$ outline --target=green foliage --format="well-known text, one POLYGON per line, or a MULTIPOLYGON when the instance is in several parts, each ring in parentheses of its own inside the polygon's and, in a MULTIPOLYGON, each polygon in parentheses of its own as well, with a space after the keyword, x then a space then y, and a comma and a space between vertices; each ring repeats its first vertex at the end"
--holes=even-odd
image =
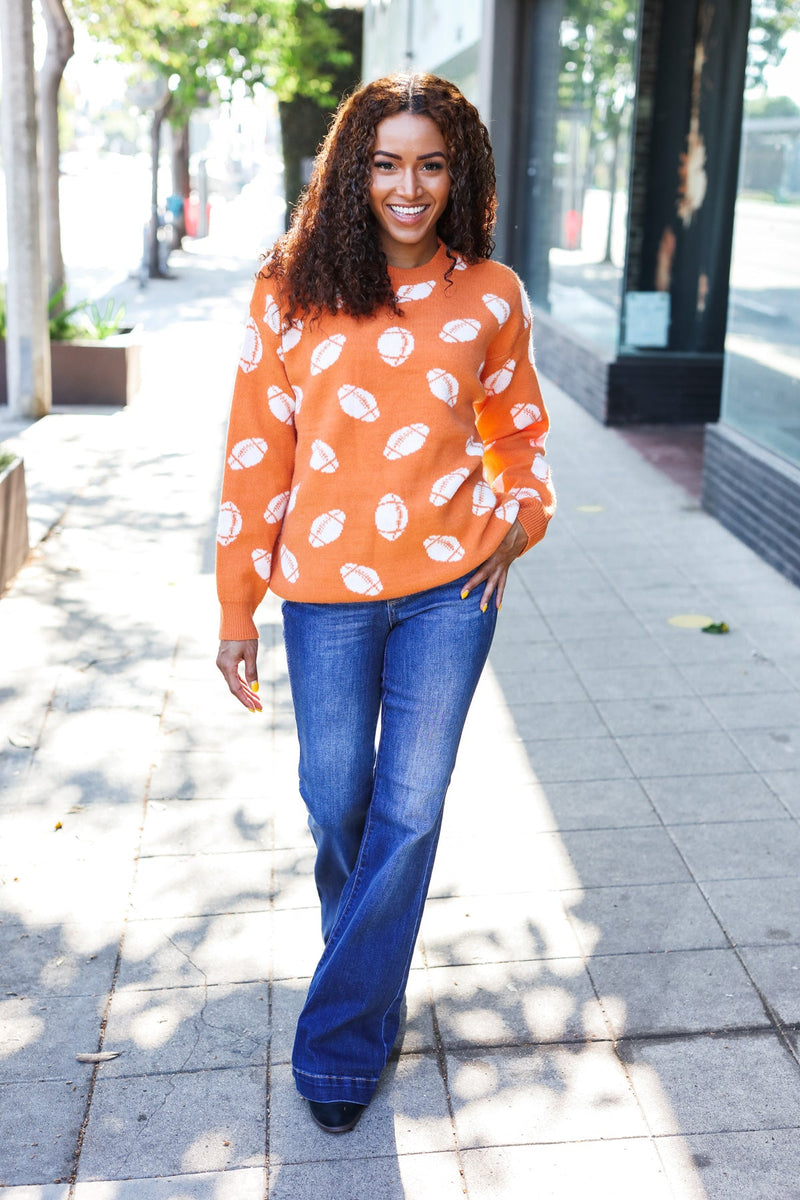
POLYGON ((751 0, 751 24, 748 51, 746 82, 747 89, 765 85, 764 73, 767 67, 780 65, 785 53, 786 48, 783 42, 786 34, 797 26, 800 15, 800 0, 751 0))
POLYGON ((788 96, 762 96, 755 99, 745 99, 745 114, 749 117, 768 117, 775 118, 800 116, 800 106, 788 96))
POLYGON ((115 306, 115 300, 109 298, 102 312, 96 303, 84 300, 60 312, 59 307, 63 300, 66 292, 66 285, 52 295, 48 305, 49 319, 49 336, 52 341, 85 340, 102 340, 119 332, 125 315, 125 305, 115 306))
POLYGON ((14 462, 18 456, 1 445, 0 446, 0 475, 14 462))
POLYGON ((559 80, 559 107, 572 110, 586 110, 597 132, 605 131, 611 133, 620 126, 624 113, 634 94, 635 78, 634 55, 638 6, 637 0, 566 0, 561 29, 561 68, 559 80))

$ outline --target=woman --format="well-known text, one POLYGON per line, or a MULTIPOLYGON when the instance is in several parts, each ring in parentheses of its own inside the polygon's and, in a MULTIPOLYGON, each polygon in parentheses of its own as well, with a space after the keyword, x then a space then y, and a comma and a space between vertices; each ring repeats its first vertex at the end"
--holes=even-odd
POLYGON ((334 1134, 352 1129, 369 1101, 395 1041, 408 973, 432 869, 445 796, 467 710, 488 652, 511 561, 542 538, 555 503, 543 451, 548 424, 534 368, 528 302, 514 272, 489 260, 496 203, 491 146, 476 110, 451 83, 430 75, 395 75, 364 86, 341 105, 318 157, 314 174, 289 230, 272 248, 257 278, 232 406, 218 538, 218 589, 223 613, 218 664, 232 693, 247 709, 258 711, 255 612, 268 586, 283 599, 284 633, 300 746, 300 787, 317 850, 315 870, 325 946, 299 1020, 293 1054, 294 1079, 319 1127, 334 1134))

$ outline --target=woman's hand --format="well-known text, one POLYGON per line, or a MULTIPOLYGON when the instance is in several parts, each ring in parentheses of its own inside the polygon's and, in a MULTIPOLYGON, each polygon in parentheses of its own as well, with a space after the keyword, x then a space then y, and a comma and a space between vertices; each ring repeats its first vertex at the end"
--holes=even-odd
POLYGON ((240 641, 221 641, 216 661, 217 666, 223 675, 231 692, 245 708, 251 711, 262 711, 262 705, 256 694, 258 690, 257 661, 258 639, 240 641), (244 662, 245 677, 240 676, 239 665, 244 662))
POLYGON ((486 611, 493 595, 496 607, 500 609, 505 588, 509 566, 524 550, 528 542, 528 536, 517 518, 493 554, 489 557, 466 583, 462 591, 462 598, 466 598, 468 594, 482 583, 484 584, 481 600, 481 610, 486 611))

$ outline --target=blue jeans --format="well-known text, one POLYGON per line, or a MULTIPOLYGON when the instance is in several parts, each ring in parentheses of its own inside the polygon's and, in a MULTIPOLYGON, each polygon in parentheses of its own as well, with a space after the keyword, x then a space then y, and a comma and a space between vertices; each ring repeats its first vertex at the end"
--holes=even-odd
POLYGON ((283 603, 284 632, 300 747, 300 786, 317 850, 315 877, 321 903, 324 948, 299 1019, 293 1051, 293 1074, 300 1094, 314 1101, 369 1102, 397 1035, 401 1006, 435 856, 445 798, 467 712, 490 647, 497 618, 493 601, 485 614, 480 611, 481 586, 461 601, 464 578, 400 599, 337 604, 283 603))

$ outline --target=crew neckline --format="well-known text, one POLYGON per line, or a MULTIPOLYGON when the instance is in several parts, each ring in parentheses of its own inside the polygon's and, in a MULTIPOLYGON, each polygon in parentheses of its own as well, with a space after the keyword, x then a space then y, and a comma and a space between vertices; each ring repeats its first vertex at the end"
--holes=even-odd
POLYGON ((450 264, 445 244, 439 241, 436 253, 423 265, 416 267, 400 267, 387 264, 390 277, 393 281, 397 279, 408 280, 428 278, 433 273, 438 277, 446 272, 450 264))

